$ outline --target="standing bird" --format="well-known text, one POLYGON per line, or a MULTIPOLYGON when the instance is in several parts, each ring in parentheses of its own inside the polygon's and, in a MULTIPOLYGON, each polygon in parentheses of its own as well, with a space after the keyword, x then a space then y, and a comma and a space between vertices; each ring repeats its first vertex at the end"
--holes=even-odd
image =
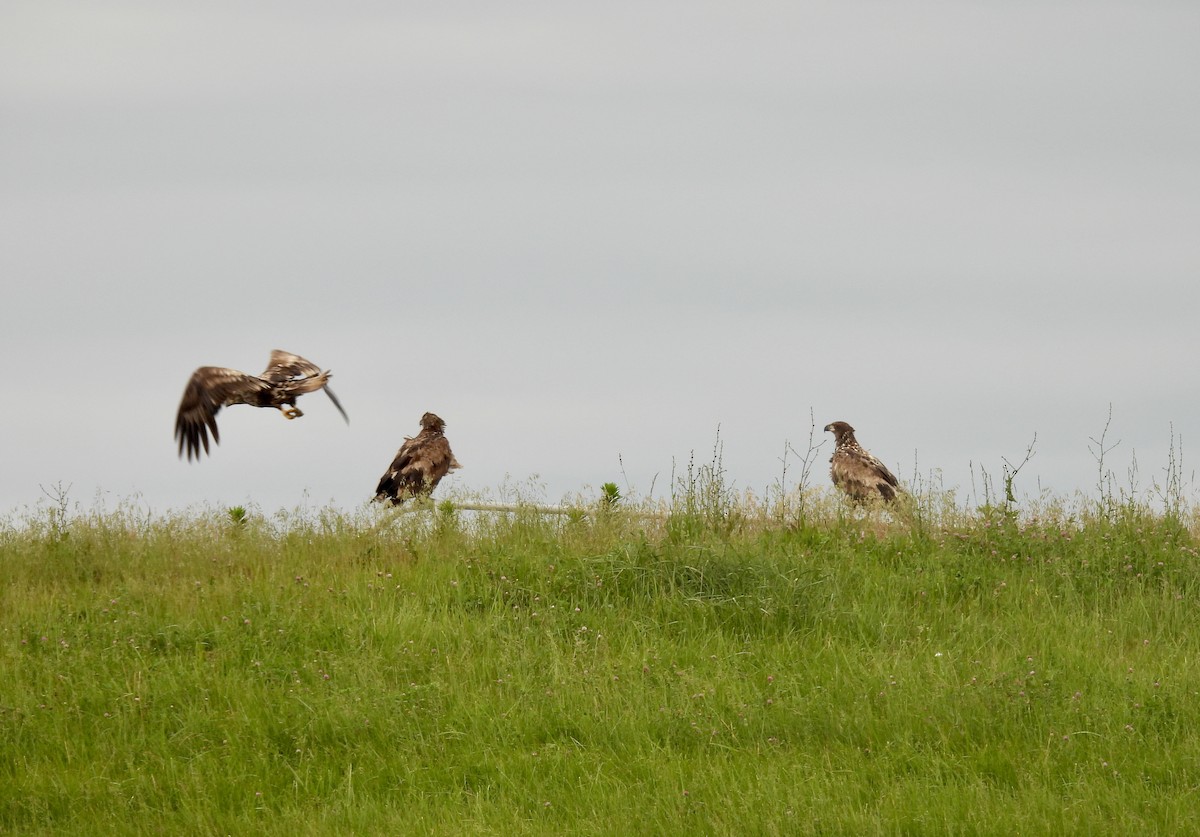
POLYGON ((882 462, 862 447, 854 437, 854 428, 845 421, 836 421, 825 426, 824 430, 834 434, 835 449, 831 459, 830 473, 833 483, 856 503, 861 504, 880 498, 887 502, 893 501, 901 491, 897 479, 882 462))
POLYGON ((421 430, 416 437, 406 437, 389 468, 378 483, 374 500, 398 506, 409 498, 429 495, 447 473, 461 467, 452 452, 449 443, 444 434, 445 422, 435 414, 426 411, 420 419, 421 430))
POLYGON ((327 385, 332 372, 324 371, 304 358, 279 350, 273 350, 267 368, 258 376, 227 368, 205 366, 195 370, 186 386, 177 415, 175 430, 181 458, 186 448, 188 460, 199 459, 201 445, 205 453, 209 452, 209 430, 215 443, 219 443, 219 433, 215 418, 223 406, 239 404, 278 408, 289 421, 304 414, 295 407, 295 399, 303 394, 323 389, 346 421, 348 417, 337 398, 327 385))

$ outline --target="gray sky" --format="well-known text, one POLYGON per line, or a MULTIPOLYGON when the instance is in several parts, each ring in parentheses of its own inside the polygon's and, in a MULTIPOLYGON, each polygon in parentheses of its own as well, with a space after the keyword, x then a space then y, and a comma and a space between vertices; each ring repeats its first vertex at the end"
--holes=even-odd
POLYGON ((157 509, 252 502, 264 508, 361 504, 425 409, 441 414, 463 469, 444 486, 493 492, 505 481, 538 484, 549 501, 611 481, 660 496, 691 450, 707 462, 719 427, 729 479, 760 492, 778 478, 785 439, 804 447, 810 421, 850 420, 863 443, 906 478, 940 468, 947 486, 969 487, 971 462, 996 474, 1037 435, 1037 452, 1017 484, 1067 494, 1096 484, 1087 438, 1100 434, 1112 403, 1111 463, 1121 478, 1135 450, 1144 483, 1164 469, 1172 430, 1183 440, 1185 470, 1200 426, 1196 323, 1200 290, 1200 5, 1189 2, 927 2, 107 3, 6 2, 0 10, 0 351, 8 384, 0 406, 0 513, 38 502, 41 486, 70 485, 74 500, 135 501, 157 509), (211 363, 258 373, 277 346, 331 369, 351 426, 318 394, 300 400, 306 417, 287 423, 277 412, 234 406, 219 415, 223 443, 199 465, 178 460, 172 433, 177 402, 193 368, 211 363))

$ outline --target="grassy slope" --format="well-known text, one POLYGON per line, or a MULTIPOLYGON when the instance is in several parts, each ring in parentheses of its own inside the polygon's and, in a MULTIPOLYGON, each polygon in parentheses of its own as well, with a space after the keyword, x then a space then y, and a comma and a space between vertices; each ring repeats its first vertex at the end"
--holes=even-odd
POLYGON ((15 833, 894 833, 1173 833, 1197 828, 1200 740, 1196 539, 1172 520, 1131 511, 1114 519, 1009 521, 1001 515, 890 525, 834 515, 790 526, 750 526, 735 516, 678 516, 662 526, 617 514, 595 520, 409 515, 387 530, 336 515, 239 527, 202 515, 147 521, 120 514, 27 522, 0 535, 0 830, 15 833))

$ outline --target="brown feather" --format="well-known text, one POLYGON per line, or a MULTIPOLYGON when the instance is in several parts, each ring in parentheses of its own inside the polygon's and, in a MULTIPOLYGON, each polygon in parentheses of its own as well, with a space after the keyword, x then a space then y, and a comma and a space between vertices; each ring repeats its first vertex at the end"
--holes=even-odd
POLYGON ((299 378, 312 378, 321 376, 322 372, 318 366, 297 355, 276 349, 272 351, 267 367, 259 377, 273 383, 281 383, 299 378))
POLYGON ((238 404, 247 404, 258 407, 291 407, 295 418, 303 414, 295 408, 295 400, 300 395, 323 388, 348 422, 344 409, 326 386, 331 374, 301 357, 274 349, 267 367, 261 375, 255 376, 233 369, 217 367, 200 367, 191 375, 180 403, 175 428, 181 458, 186 453, 188 460, 199 459, 201 450, 209 453, 209 433, 216 444, 220 442, 216 416, 223 407, 238 404))
POLYGON ((854 435, 854 428, 844 421, 837 421, 826 426, 825 430, 835 435, 835 450, 831 459, 830 475, 834 484, 856 503, 863 503, 875 500, 892 501, 902 492, 897 479, 883 463, 860 445, 854 435))
POLYGON ((447 473, 461 467, 452 453, 448 440, 444 436, 445 422, 433 413, 426 412, 421 418, 422 431, 415 437, 407 437, 387 470, 378 483, 374 500, 398 506, 409 498, 430 494, 447 473))

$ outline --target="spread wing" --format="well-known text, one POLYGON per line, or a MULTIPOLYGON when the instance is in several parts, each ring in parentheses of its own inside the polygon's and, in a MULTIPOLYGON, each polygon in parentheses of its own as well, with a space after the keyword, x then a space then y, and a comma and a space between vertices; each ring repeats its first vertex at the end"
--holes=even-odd
POLYGON ((276 349, 272 351, 268 365, 259 377, 274 383, 280 383, 294 379, 316 377, 322 373, 319 367, 300 356, 276 349))
POLYGON ((836 451, 831 460, 831 475, 834 483, 855 500, 862 501, 880 497, 885 500, 889 501, 895 498, 899 490, 898 480, 882 462, 864 450, 846 447, 836 451))
POLYGON ((330 373, 324 372, 316 365, 300 356, 276 349, 272 351, 268 364, 260 377, 275 384, 291 383, 291 391, 297 395, 323 389, 345 421, 349 423, 348 415, 327 383, 330 373))
POLYGON ((188 460, 200 458, 200 448, 209 453, 209 431, 215 442, 219 443, 219 434, 215 416, 223 406, 247 402, 254 394, 272 388, 269 382, 234 369, 214 367, 201 367, 194 372, 185 389, 177 414, 175 433, 179 446, 179 455, 183 456, 186 448, 188 460))
POLYGON ((399 450, 392 464, 380 480, 376 490, 375 499, 399 504, 414 496, 431 493, 443 477, 453 468, 461 467, 454 457, 447 439, 442 435, 427 436, 423 433, 414 438, 406 440, 399 450))

